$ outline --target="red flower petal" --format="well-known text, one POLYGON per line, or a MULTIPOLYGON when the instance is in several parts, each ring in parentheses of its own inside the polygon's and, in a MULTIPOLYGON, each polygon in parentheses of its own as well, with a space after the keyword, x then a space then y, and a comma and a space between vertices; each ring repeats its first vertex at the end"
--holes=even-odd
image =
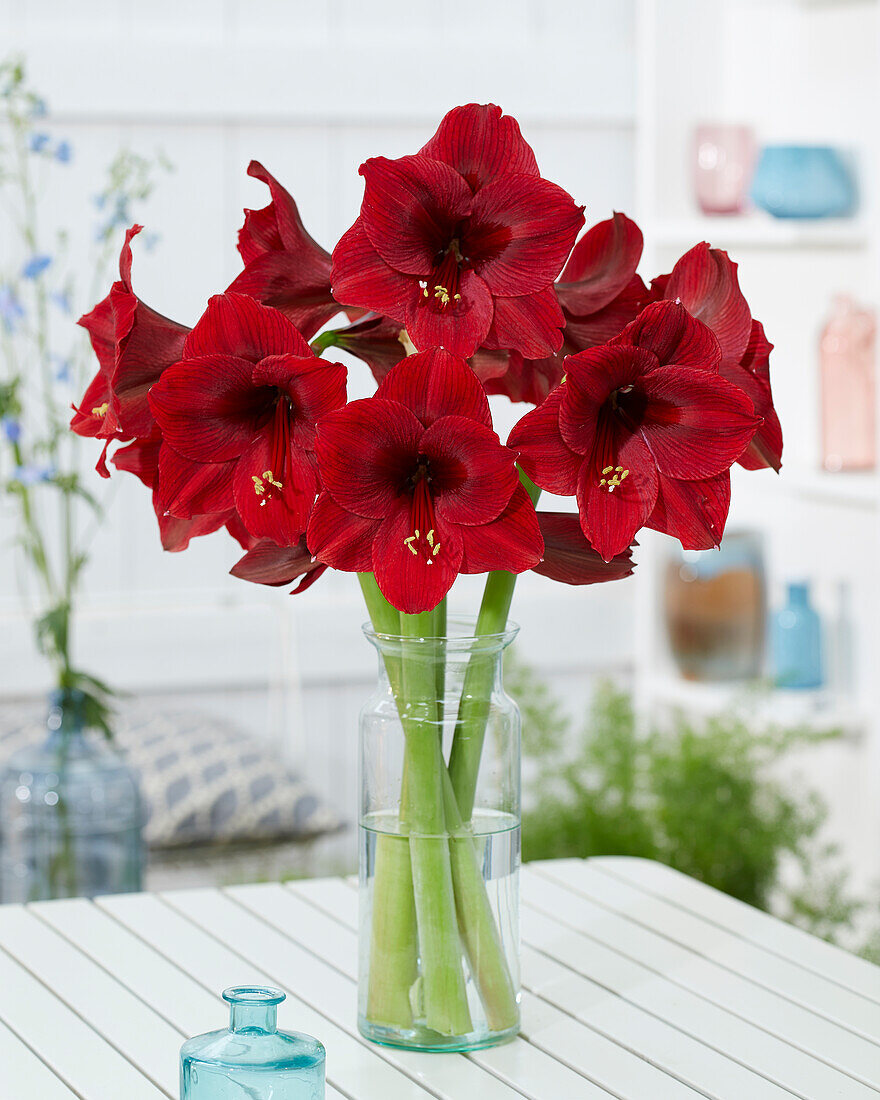
POLYGON ((185 360, 166 370, 149 393, 150 406, 166 440, 180 454, 199 462, 218 462, 237 458, 249 444, 266 414, 266 396, 252 382, 253 365, 246 360, 223 354, 212 354, 201 358, 185 360))
POLYGON ((157 515, 167 514, 186 519, 199 515, 231 511, 234 507, 233 480, 234 462, 211 464, 196 463, 179 454, 164 440, 159 455, 159 478, 156 505, 157 515))
POLYGON ((584 535, 578 515, 569 513, 537 512, 537 518, 545 546, 543 558, 539 564, 533 567, 533 571, 556 581, 573 585, 583 585, 615 580, 631 575, 634 569, 631 550, 627 548, 608 562, 604 561, 584 535))
POLYGON ((136 440, 124 447, 117 449, 111 461, 118 470, 130 472, 140 479, 149 488, 155 488, 158 482, 159 458, 162 440, 157 430, 152 436, 142 440, 136 440))
POLYGON ((333 253, 332 292, 338 302, 349 305, 362 306, 393 318, 403 323, 407 302, 419 293, 418 279, 398 272, 385 262, 370 242, 359 218, 338 242, 333 253))
POLYGON ((109 379, 102 368, 89 384, 79 406, 73 406, 74 414, 69 424, 70 430, 82 437, 107 439, 119 436, 119 427, 113 406, 113 397, 109 379))
POLYGON ((245 210, 245 222, 239 233, 238 248, 244 262, 248 264, 258 256, 268 251, 284 250, 313 265, 322 261, 329 273, 330 255, 305 231, 296 203, 284 187, 256 160, 251 160, 247 170, 248 175, 262 181, 269 187, 273 202, 260 210, 245 210))
POLYGON ((565 341, 580 350, 611 341, 631 321, 635 318, 649 300, 649 293, 640 277, 636 274, 623 290, 609 304, 588 317, 575 317, 566 311, 564 289, 557 283, 557 290, 566 318, 565 341))
POLYGON ((730 475, 728 470, 713 478, 697 481, 677 480, 660 475, 659 490, 654 510, 647 524, 651 528, 677 538, 686 550, 699 550, 717 548, 721 541, 730 504, 730 475))
POLYGON ((533 151, 522 137, 518 123, 512 116, 502 114, 501 108, 493 104, 481 105, 472 103, 452 109, 443 118, 436 133, 419 152, 449 164, 465 177, 472 190, 476 191, 497 176, 509 173, 521 173, 538 177, 539 172, 533 151))
POLYGON ((559 350, 562 344, 565 320, 557 298, 554 286, 550 285, 541 291, 518 297, 499 297, 495 299, 493 322, 484 346, 491 349, 511 349, 528 358, 538 359, 559 350))
POLYGON ((505 394, 512 402, 528 402, 539 406, 561 382, 564 373, 562 356, 554 356, 538 359, 525 359, 518 353, 512 352, 509 357, 507 369, 503 375, 487 379, 484 383, 487 394, 505 394))
POLYGON ((228 513, 213 515, 202 515, 189 519, 182 519, 174 516, 157 513, 161 543, 164 550, 171 552, 180 552, 187 548, 192 538, 210 534, 222 527, 227 519, 228 513))
POLYGON ((299 578, 304 578, 293 590, 295 594, 306 589, 326 571, 327 566, 315 560, 305 545, 305 539, 301 539, 295 546, 281 547, 270 540, 260 540, 231 568, 230 574, 240 579, 271 586, 284 586, 299 578))
POLYGON ((455 525, 445 523, 438 517, 437 533, 441 551, 428 561, 424 556, 412 554, 405 540, 412 534, 408 509, 400 508, 382 524, 372 543, 372 566, 378 586, 388 601, 399 610, 408 614, 416 614, 433 609, 447 593, 458 575, 463 553, 461 536, 455 525))
POLYGON ((463 526, 458 529, 464 546, 460 572, 472 574, 502 569, 512 573, 519 573, 537 566, 542 556, 544 544, 533 504, 526 491, 519 485, 506 508, 494 521, 476 526, 463 526))
POLYGON ((248 295, 265 305, 280 310, 291 322, 307 340, 340 311, 340 307, 331 294, 330 257, 323 261, 310 256, 287 251, 265 252, 253 259, 228 287, 227 292, 248 295))
POLYGON ((441 417, 426 430, 420 441, 419 449, 430 461, 431 492, 437 518, 456 524, 485 524, 497 518, 508 504, 519 483, 514 453, 502 445, 493 430, 471 419, 458 415, 441 417))
POLYGON ((612 345, 602 345, 566 358, 564 365, 567 381, 561 388, 562 397, 559 414, 559 425, 562 438, 571 450, 586 456, 592 451, 601 412, 615 391, 633 386, 645 372, 656 366, 656 357, 643 349, 612 345))
POLYGON ((754 416, 751 403, 742 391, 721 377, 687 368, 661 367, 640 378, 637 387, 638 393, 647 403, 641 422, 641 432, 656 461, 659 471, 669 477, 696 480, 714 476, 729 468, 745 450, 761 420, 754 416))
POLYGON ((782 429, 774 407, 769 372, 769 354, 773 347, 766 338, 762 325, 757 321, 753 321, 749 345, 741 363, 736 366, 725 363, 722 367, 722 375, 743 390, 751 400, 756 414, 764 418, 747 449, 738 461, 746 469, 774 468, 777 472, 781 466, 783 444, 782 429))
POLYGON ((456 225, 471 212, 471 191, 462 176, 448 165, 426 156, 414 155, 392 160, 382 157, 368 159, 359 169, 366 182, 361 212, 361 222, 370 242, 385 262, 398 271, 419 277, 432 270, 437 253, 446 249, 455 233, 456 225))
POLYGON ((463 233, 462 251, 470 257, 478 274, 484 279, 493 295, 517 296, 542 290, 553 282, 562 267, 583 222, 583 211, 562 188, 538 177, 519 175, 503 175, 484 187, 473 197, 473 210, 463 233))
POLYGON ((382 520, 367 519, 347 511, 339 506, 327 492, 322 492, 314 505, 309 522, 306 540, 314 555, 331 567, 350 572, 367 572, 372 570, 372 544, 382 520))
POLYGON ((393 368, 377 389, 375 397, 398 402, 408 407, 419 419, 426 429, 438 418, 453 413, 457 416, 467 417, 491 428, 492 420, 485 392, 478 379, 465 360, 441 348, 434 348, 405 358, 393 368))
POLYGON ((508 447, 518 452, 520 464, 534 483, 552 493, 560 495, 572 495, 576 489, 578 475, 583 458, 568 448, 561 435, 559 425, 559 410, 562 397, 562 386, 550 393, 542 405, 526 414, 514 427, 508 440, 508 447))
POLYGON ((656 356, 661 365, 673 364, 679 366, 717 372, 721 362, 721 347, 710 327, 695 319, 681 304, 667 300, 650 304, 616 337, 614 343, 644 348, 656 356))
POLYGON ((609 305, 631 282, 642 254, 643 236, 636 223, 621 213, 614 213, 611 219, 601 222, 594 226, 577 242, 562 273, 558 288, 560 299, 568 311, 577 316, 588 316, 609 305))
POLYGON ((694 316, 710 327, 718 339, 724 359, 739 362, 746 351, 751 331, 751 312, 738 284, 737 266, 724 251, 711 248, 704 242, 694 247, 677 262, 663 290, 663 297, 674 300, 680 299, 682 305, 694 316))
POLYGON ((652 457, 641 437, 618 431, 605 437, 606 446, 594 456, 593 462, 583 462, 577 486, 577 499, 584 534, 606 562, 625 552, 653 511, 658 491, 658 474, 652 457), (620 467, 629 472, 613 492, 600 485, 604 470, 609 467, 620 467))
POLYGON ((292 446, 286 456, 284 469, 273 469, 277 447, 271 433, 260 433, 236 462, 233 484, 236 509, 250 535, 271 539, 280 545, 294 545, 305 532, 310 512, 317 490, 317 481, 312 465, 303 453, 292 446))
POLYGON ((312 353, 308 344, 289 319, 277 310, 264 306, 246 294, 227 293, 210 298, 206 311, 186 339, 183 355, 187 358, 223 354, 255 362, 272 355, 292 355, 307 357, 312 353))
POLYGON ((111 296, 109 292, 106 297, 96 304, 92 310, 78 319, 77 324, 86 329, 94 352, 99 361, 101 373, 109 378, 115 365, 115 331, 111 296))
POLYGON ((365 518, 379 519, 389 515, 398 507, 401 490, 412 470, 420 451, 424 428, 415 415, 402 404, 375 397, 351 402, 344 408, 323 416, 317 427, 316 451, 322 483, 341 507, 365 518))
POLYGON ((493 319, 493 300, 488 288, 481 278, 472 271, 466 270, 461 273, 459 288, 461 300, 439 309, 433 301, 425 299, 419 285, 407 304, 405 317, 407 330, 414 344, 421 349, 433 346, 443 346, 452 353, 466 358, 474 353, 487 337, 493 319))

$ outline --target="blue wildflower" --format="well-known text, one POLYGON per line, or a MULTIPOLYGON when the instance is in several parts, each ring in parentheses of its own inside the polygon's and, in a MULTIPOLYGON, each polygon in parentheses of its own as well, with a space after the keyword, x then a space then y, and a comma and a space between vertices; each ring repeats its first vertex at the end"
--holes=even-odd
POLYGON ((159 233, 149 231, 142 234, 142 239, 143 247, 149 252, 154 250, 161 238, 159 233))
POLYGON ((57 354, 51 354, 50 359, 53 366, 56 380, 63 383, 71 381, 72 376, 72 364, 70 359, 57 354))
POLYGON ((32 99, 30 112, 32 118, 41 118, 46 116, 48 108, 45 100, 39 97, 35 97, 32 99))
POLYGON ((24 265, 21 272, 22 277, 26 279, 33 280, 40 276, 49 266, 52 261, 51 255, 43 254, 36 254, 29 259, 24 265))
POLYGON ((49 144, 50 140, 50 134, 43 132, 35 132, 31 134, 28 142, 30 151, 37 153, 43 152, 49 144))
POLYGON ((51 480, 56 472, 53 466, 33 463, 15 467, 13 479, 23 486, 28 487, 51 480))
POLYGON ((107 198, 106 193, 102 193, 93 196, 92 201, 96 208, 99 210, 103 209, 106 204, 107 198))
POLYGON ((13 332, 18 321, 23 317, 25 312, 18 299, 13 288, 7 285, 0 285, 0 317, 7 331, 13 332))
POLYGON ((2 424, 4 433, 8 441, 12 443, 16 443, 20 441, 21 437, 21 426, 20 422, 11 417, 3 417, 2 424))
POLYGON ((72 158, 72 147, 68 141, 62 140, 57 145, 54 152, 54 156, 57 161, 61 163, 69 163, 72 158))

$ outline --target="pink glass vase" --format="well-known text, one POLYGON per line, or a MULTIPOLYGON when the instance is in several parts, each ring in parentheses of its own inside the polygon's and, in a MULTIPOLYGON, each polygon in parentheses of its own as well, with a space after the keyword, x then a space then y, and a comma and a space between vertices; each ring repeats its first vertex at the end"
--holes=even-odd
POLYGON ((837 296, 820 341, 822 446, 824 468, 831 471, 872 469, 875 465, 875 390, 874 367, 876 320, 872 311, 860 308, 848 296, 837 296))
POLYGON ((756 145, 752 130, 748 126, 727 124, 706 124, 697 127, 695 133, 694 187, 697 202, 702 212, 710 215, 742 213, 748 207, 748 196, 756 155, 756 145))

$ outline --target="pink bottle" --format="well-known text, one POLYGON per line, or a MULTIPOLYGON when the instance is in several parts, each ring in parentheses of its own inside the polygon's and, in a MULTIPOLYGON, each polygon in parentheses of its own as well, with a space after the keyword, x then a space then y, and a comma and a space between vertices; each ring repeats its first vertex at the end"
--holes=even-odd
POLYGON ((740 214, 748 207, 748 193, 754 166, 756 150, 753 132, 748 126, 717 123, 700 125, 696 128, 694 138, 695 153, 694 170, 694 186, 696 199, 702 212, 709 215, 740 214))
POLYGON ((867 470, 875 467, 875 388, 874 367, 876 320, 873 311, 859 308, 850 297, 842 295, 835 297, 832 312, 820 339, 822 440, 823 464, 828 471, 867 470))

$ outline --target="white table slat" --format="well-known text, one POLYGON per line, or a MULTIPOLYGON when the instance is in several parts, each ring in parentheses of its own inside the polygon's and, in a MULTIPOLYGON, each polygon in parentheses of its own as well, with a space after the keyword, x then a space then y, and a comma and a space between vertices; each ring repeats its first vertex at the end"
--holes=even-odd
POLYGON ((17 906, 2 906, 0 910, 0 941, 5 949, 133 1064, 170 1096, 176 1097, 179 1087, 176 1057, 181 1041, 179 1033, 105 971, 31 912, 17 906))
MULTIPOLYGON (((522 907, 523 940, 575 972, 571 979, 554 988, 554 996, 572 995, 575 1014, 594 1013, 592 994, 580 988, 577 977, 581 975, 640 1006, 710 1047, 800 1096, 811 1097, 815 1088, 825 1086, 829 1097, 842 1087, 839 1072, 763 1030, 626 957, 600 941, 566 927, 527 904, 522 907), (576 1006, 585 992, 588 998, 586 1010, 576 1006)), ((876 1091, 854 1080, 840 1096, 876 1100, 876 1091)))
POLYGON ((555 897, 557 888, 573 891, 608 913, 610 919, 617 925, 622 919, 626 928, 637 925, 656 941, 658 937, 664 937, 740 977, 747 974, 748 980, 809 1010, 870 1040, 880 1035, 880 1005, 788 960, 747 942, 693 914, 686 912, 584 863, 572 869, 555 869, 549 864, 535 868, 544 889, 555 897))
MULTIPOLYGON (((663 977, 705 998, 709 1001, 839 1069, 847 1066, 862 1070, 863 1080, 875 1086, 880 1085, 880 1048, 870 1041, 728 970, 636 923, 602 908, 570 888, 548 880, 526 869, 522 877, 523 902, 577 932, 596 940, 663 977)), ((863 1005, 872 1008, 871 1003, 859 997, 863 1005)))
POLYGON ((4 1023, 0 1022, 0 1081, 5 1095, 11 1098, 26 1097, 38 1097, 42 1100, 75 1100, 75 1095, 4 1023))
MULTIPOLYGON (((610 1037, 602 1032, 602 1007, 586 1021, 575 1019, 564 1010, 530 993, 529 970, 542 974, 556 965, 527 946, 523 950, 523 1033, 530 1043, 627 1100, 683 1100, 698 1094, 684 1082, 688 1077, 703 1095, 722 1100, 741 1100, 746 1095, 752 1100, 781 1100, 789 1094, 736 1065, 730 1072, 727 1060, 636 1008, 624 1004, 626 1019, 619 1035, 610 1037), (718 1080, 717 1090, 710 1082, 718 1080), (670 1060, 670 1051, 678 1054, 670 1060)), ((357 928, 356 911, 351 907, 352 886, 339 880, 306 880, 289 884, 286 888, 353 929, 357 928)), ((613 996, 595 987, 601 1001, 613 996)))
POLYGON ((281 1024, 318 1034, 328 1049, 328 1100, 737 1100, 880 1100, 880 970, 661 865, 635 859, 612 857, 533 864, 522 873, 522 1035, 509 1044, 467 1054, 438 1055, 373 1046, 357 1033, 357 887, 351 878, 65 901, 0 907, 0 1100, 168 1100, 177 1096, 178 1053, 183 1037, 222 1026, 228 1012, 218 993, 228 985, 256 982, 277 985, 288 993, 281 1024))
MULTIPOLYGON (((282 988, 288 995, 284 1010, 294 1029, 298 1028, 319 1037, 328 1051, 327 1075, 329 1082, 343 1094, 361 1100, 424 1100, 433 1093, 398 1073, 381 1058, 377 1048, 362 1045, 299 998, 300 981, 295 977, 292 987, 246 958, 239 951, 244 945, 238 942, 231 946, 209 933, 155 895, 141 894, 97 899, 100 906, 212 992, 237 984, 269 984, 282 988)), ((220 903, 223 899, 217 891, 205 891, 220 903)))
MULTIPOLYGON (((205 890, 179 891, 163 895, 168 902, 199 925, 229 944, 233 944, 257 965, 271 973, 276 980, 296 989, 313 1008, 344 1029, 360 1042, 356 1029, 357 1002, 355 985, 336 969, 289 938, 295 928, 283 933, 272 927, 255 913, 228 896, 205 890)), ((466 1058, 450 1058, 438 1063, 436 1056, 428 1053, 372 1047, 389 1063, 416 1080, 430 1080, 430 1086, 437 1096, 449 1100, 472 1094, 499 1100, 518 1100, 523 1095, 466 1058)))
POLYGON ((58 1075, 78 1096, 93 1100, 118 1100, 122 1095, 127 1100, 161 1100, 167 1095, 150 1081, 91 1027, 5 952, 0 948, 0 1016, 30 1049, 58 1075))
MULTIPOLYGON (((356 1001, 358 958, 356 926, 334 928, 332 936, 327 936, 327 916, 294 892, 279 886, 232 887, 226 892, 292 937, 308 950, 325 959, 348 978, 353 1005, 356 1001)), ((597 1087, 590 1091, 590 1086, 581 1075, 542 1051, 531 1047, 525 1040, 519 1038, 502 1046, 472 1053, 469 1060, 497 1075, 502 1081, 514 1083, 518 1092, 506 1091, 505 1095, 523 1095, 532 1100, 553 1100, 577 1090, 585 1096, 607 1097, 608 1093, 597 1087)), ((345 893, 343 901, 351 912, 351 892, 340 883, 345 893)), ((423 1055, 422 1058, 435 1059, 435 1055, 423 1055)), ((424 1067, 429 1071, 432 1063, 424 1067)))
MULTIPOLYGON (((861 958, 673 869, 653 861, 626 857, 596 857, 588 861, 590 867, 631 884, 652 896, 662 899, 687 912, 695 914, 740 938, 879 1003, 880 999, 880 968, 861 958)), ((565 873, 565 867, 584 864, 581 860, 557 860, 559 873, 565 873)), ((554 861, 547 861, 543 866, 549 868, 554 861)))

